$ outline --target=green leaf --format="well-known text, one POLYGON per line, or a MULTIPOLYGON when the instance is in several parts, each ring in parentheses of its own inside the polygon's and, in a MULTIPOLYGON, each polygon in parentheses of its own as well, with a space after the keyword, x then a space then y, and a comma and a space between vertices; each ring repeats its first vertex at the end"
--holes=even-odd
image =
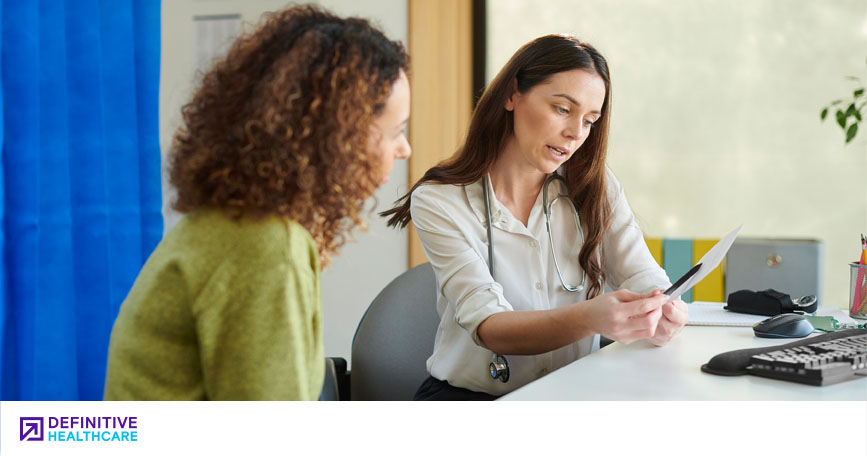
POLYGON ((839 104, 844 101, 839 99, 831 102, 830 106, 834 106, 839 104))
POLYGON ((826 117, 828 112, 828 108, 826 106, 821 112, 821 113, 820 117, 822 121, 824 121, 826 117))
POLYGON ((859 123, 862 119, 862 115, 861 117, 860 111, 855 110, 853 114, 854 116, 857 120, 859 123))
POLYGON ((854 102, 847 107, 847 108, 845 112, 845 117, 854 116, 856 112, 857 114, 857 110, 855 107, 854 102))
POLYGON ((858 124, 854 122, 849 128, 846 134, 846 142, 847 144, 856 136, 858 128, 858 124))
POLYGON ((860 81, 860 78, 855 76, 847 76, 846 79, 849 80, 860 81))
POLYGON ((854 97, 859 97, 863 94, 865 90, 864 88, 861 88, 854 91, 853 94, 854 97))
POLYGON ((840 126, 841 128, 845 128, 846 124, 846 116, 841 109, 836 111, 836 116, 837 122, 840 126))

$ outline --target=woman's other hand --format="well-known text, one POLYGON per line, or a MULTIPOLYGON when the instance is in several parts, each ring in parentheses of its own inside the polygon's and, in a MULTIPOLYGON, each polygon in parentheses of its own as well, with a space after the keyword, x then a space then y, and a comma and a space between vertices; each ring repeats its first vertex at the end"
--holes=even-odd
POLYGON ((598 333, 605 337, 621 343, 628 344, 636 340, 653 338, 658 330, 660 320, 663 315, 663 305, 667 302, 668 297, 659 293, 644 295, 624 289, 604 294, 585 302, 585 311, 584 322, 594 332, 598 333))
MULTIPOLYGON (((688 321, 688 307, 686 303, 680 299, 665 303, 662 307, 662 316, 659 320, 654 335, 649 339, 651 343, 657 346, 663 346, 674 337, 688 321)), ((662 291, 656 290, 650 296, 662 295, 662 291)))

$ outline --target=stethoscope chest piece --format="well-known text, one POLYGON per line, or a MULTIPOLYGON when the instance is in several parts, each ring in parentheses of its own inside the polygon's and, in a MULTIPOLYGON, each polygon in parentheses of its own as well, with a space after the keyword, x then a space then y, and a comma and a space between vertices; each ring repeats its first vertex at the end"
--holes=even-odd
POLYGON ((508 363, 505 357, 501 355, 495 355, 492 361, 489 365, 489 371, 492 379, 498 379, 505 384, 509 379, 509 368, 508 363))

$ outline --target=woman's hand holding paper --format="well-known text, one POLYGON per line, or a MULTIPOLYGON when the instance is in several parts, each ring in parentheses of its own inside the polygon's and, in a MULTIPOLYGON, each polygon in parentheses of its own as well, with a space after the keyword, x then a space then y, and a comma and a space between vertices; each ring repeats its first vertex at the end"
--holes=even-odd
POLYGON ((604 294, 585 302, 583 306, 584 311, 583 320, 589 328, 605 337, 621 343, 628 344, 639 339, 649 339, 655 334, 658 323, 662 316, 662 307, 668 298, 659 294, 647 296, 624 289, 613 292, 604 294))
MULTIPOLYGON (((662 315, 658 322, 654 335, 649 339, 651 343, 657 346, 664 345, 673 338, 688 321, 688 307, 686 303, 680 299, 676 299, 665 304, 661 307, 662 315)), ((657 296, 663 293, 656 289, 650 296, 657 296)))

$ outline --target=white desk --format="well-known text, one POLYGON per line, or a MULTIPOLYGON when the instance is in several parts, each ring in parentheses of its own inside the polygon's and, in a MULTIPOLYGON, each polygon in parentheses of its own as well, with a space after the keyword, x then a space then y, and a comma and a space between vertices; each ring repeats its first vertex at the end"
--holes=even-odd
POLYGON ((833 385, 820 387, 747 375, 731 377, 719 376, 701 372, 700 366, 717 354, 732 350, 789 343, 795 339, 763 339, 755 337, 751 327, 728 327, 686 326, 676 338, 663 347, 656 347, 645 341, 640 341, 627 345, 615 343, 562 368, 503 397, 502 400, 850 400, 867 401, 867 377, 833 385))

